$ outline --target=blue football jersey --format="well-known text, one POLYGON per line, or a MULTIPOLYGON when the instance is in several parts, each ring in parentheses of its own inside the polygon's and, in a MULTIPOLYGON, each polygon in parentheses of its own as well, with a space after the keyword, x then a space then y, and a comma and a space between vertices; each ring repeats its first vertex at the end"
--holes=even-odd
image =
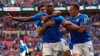
POLYGON ((46 12, 41 12, 43 13, 38 13, 33 16, 32 17, 33 20, 36 21, 41 20, 42 15, 43 16, 46 16, 46 12))
MULTIPOLYGON (((47 28, 44 32, 42 36, 42 39, 44 43, 50 43, 59 42, 60 40, 61 37, 62 39, 62 35, 59 28, 61 23, 64 19, 62 16, 56 16, 58 17, 54 17, 50 18, 50 20, 54 20, 55 21, 55 25, 52 26, 47 28)), ((41 21, 38 21, 37 24, 37 26, 41 26, 42 28, 43 24, 41 21)))
MULTIPOLYGON (((89 31, 87 29, 81 33, 75 30, 71 30, 69 31, 71 35, 71 42, 75 44, 79 43, 83 43, 91 40, 91 37, 89 31)), ((80 14, 80 15, 74 18, 70 16, 69 18, 68 16, 68 21, 72 22, 77 25, 80 26, 82 24, 86 26, 88 26, 89 17, 85 14, 80 14)))
POLYGON ((27 47, 26 44, 19 44, 19 47, 20 53, 26 52, 27 49, 25 48, 27 47))

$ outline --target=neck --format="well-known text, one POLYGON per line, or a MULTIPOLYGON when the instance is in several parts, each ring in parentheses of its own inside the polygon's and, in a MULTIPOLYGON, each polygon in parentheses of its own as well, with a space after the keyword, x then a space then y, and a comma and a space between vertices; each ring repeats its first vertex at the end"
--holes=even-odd
POLYGON ((77 14, 73 16, 75 18, 76 17, 81 13, 77 13, 77 14))
POLYGON ((48 15, 52 15, 52 13, 48 13, 48 15))

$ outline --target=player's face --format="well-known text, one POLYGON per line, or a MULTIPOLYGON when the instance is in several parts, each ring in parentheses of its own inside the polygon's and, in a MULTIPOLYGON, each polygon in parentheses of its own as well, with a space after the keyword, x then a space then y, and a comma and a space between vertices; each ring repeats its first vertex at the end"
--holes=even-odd
POLYGON ((46 8, 47 10, 46 9, 47 14, 52 14, 53 12, 53 7, 48 7, 46 8))
POLYGON ((69 12, 71 16, 75 17, 78 12, 76 11, 78 11, 74 6, 70 6, 69 11, 69 12))
POLYGON ((20 44, 24 43, 23 42, 23 40, 20 40, 20 44))
POLYGON ((41 13, 42 12, 46 12, 46 8, 45 7, 41 7, 39 12, 41 13))

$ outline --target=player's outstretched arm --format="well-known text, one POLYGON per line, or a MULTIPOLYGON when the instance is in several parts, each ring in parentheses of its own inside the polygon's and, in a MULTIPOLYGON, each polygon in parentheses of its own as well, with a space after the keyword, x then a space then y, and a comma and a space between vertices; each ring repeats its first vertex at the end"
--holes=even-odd
POLYGON ((4 16, 4 19, 9 20, 13 20, 23 22, 36 21, 41 20, 41 17, 47 15, 44 13, 38 13, 33 16, 29 17, 12 17, 9 13, 8 16, 4 16))
POLYGON ((23 22, 26 22, 35 21, 31 18, 33 17, 12 17, 12 20, 23 22))
POLYGON ((9 15, 8 16, 4 16, 4 19, 7 20, 13 20, 23 22, 35 21, 31 18, 33 17, 13 17, 9 15))

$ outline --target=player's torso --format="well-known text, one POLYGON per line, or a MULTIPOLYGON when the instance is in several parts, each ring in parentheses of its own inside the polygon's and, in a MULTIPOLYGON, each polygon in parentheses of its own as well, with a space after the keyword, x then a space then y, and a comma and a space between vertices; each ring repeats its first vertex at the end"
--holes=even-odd
POLYGON ((22 52, 26 51, 26 47, 25 44, 20 44, 19 46, 20 52, 22 52))
MULTIPOLYGON (((81 33, 75 30, 71 30, 70 32, 71 36, 71 41, 75 43, 83 43, 87 41, 90 41, 90 35, 88 31, 89 30, 85 30, 85 31, 81 33)), ((84 15, 82 14, 81 14, 75 18, 69 17, 69 19, 68 20, 79 26, 80 26, 81 21, 84 15)), ((88 23, 87 22, 87 24, 88 24, 88 23)))
MULTIPOLYGON (((59 22, 55 22, 55 24, 53 26, 49 27, 44 31, 43 36, 43 41, 46 42, 51 42, 49 43, 55 42, 59 42, 61 37, 62 37, 59 27, 60 27, 60 23, 59 22)), ((59 16, 57 17, 53 17, 48 19, 47 21, 52 20, 54 21, 58 20, 59 16)), ((45 21, 45 23, 46 23, 46 22, 45 21)), ((43 26, 43 23, 42 24, 43 26)))

